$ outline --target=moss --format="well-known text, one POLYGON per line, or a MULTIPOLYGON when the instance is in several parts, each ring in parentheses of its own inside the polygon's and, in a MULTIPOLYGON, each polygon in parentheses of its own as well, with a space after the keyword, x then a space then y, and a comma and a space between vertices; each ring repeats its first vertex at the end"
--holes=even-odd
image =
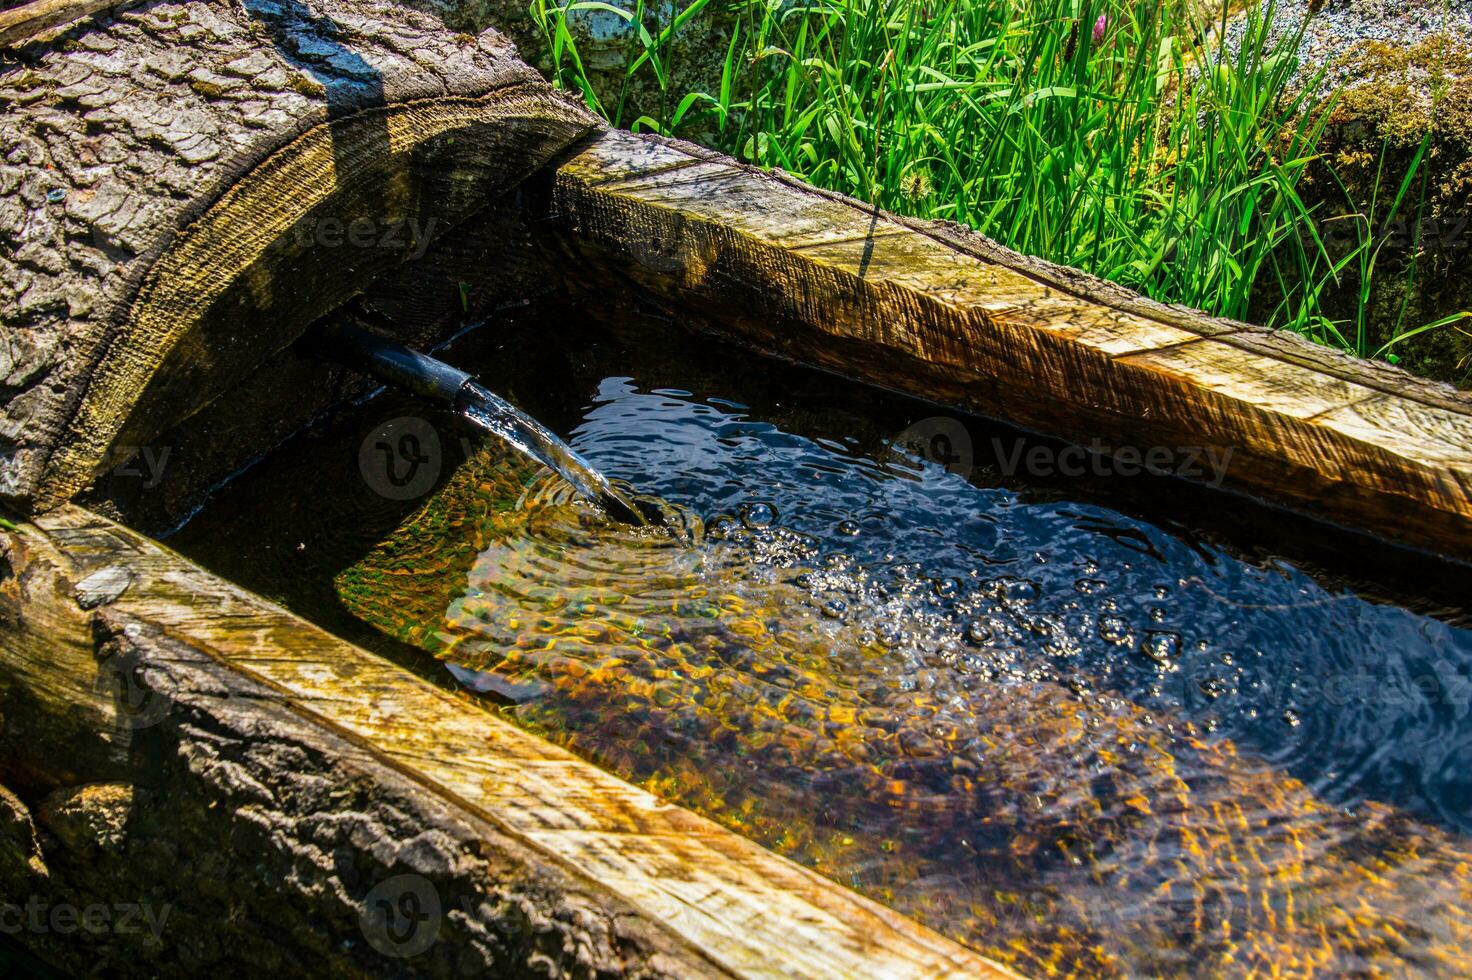
POLYGON ((189 86, 192 90, 210 100, 217 100, 225 97, 226 91, 221 85, 205 80, 196 79, 190 82, 189 86))
POLYGON ((7 80, 3 87, 16 91, 25 92, 48 86, 48 81, 40 74, 28 69, 12 80, 7 80))
POLYGON ((319 98, 325 96, 326 88, 320 81, 303 72, 291 72, 287 83, 290 88, 299 93, 310 98, 319 98))
POLYGON ((1414 146, 1429 132, 1438 140, 1460 144, 1464 149, 1472 143, 1472 132, 1467 131, 1469 94, 1472 89, 1472 53, 1447 36, 1434 36, 1408 48, 1377 42, 1365 42, 1340 59, 1336 66, 1358 80, 1348 83, 1339 97, 1333 120, 1334 125, 1357 124, 1373 130, 1377 138, 1385 139, 1398 146, 1414 146))
MULTIPOLYGON (((1341 217, 1352 210, 1376 216, 1376 241, 1383 241, 1368 310, 1365 347, 1372 353, 1401 333, 1472 307, 1472 103, 1472 51, 1447 36, 1434 36, 1410 47, 1364 41, 1333 66, 1351 80, 1338 95, 1319 146, 1321 160, 1309 172, 1302 191, 1308 203, 1318 205, 1322 230, 1337 232, 1330 246, 1342 256, 1357 241, 1352 222, 1341 217), (1393 222, 1384 221, 1423 140, 1427 141, 1426 155, 1393 222)), ((1417 373, 1463 385, 1472 384, 1472 333, 1454 326, 1421 334, 1393 346, 1398 363, 1417 373)), ((1356 265, 1350 264, 1329 303, 1332 314, 1352 324, 1359 283, 1356 265)))

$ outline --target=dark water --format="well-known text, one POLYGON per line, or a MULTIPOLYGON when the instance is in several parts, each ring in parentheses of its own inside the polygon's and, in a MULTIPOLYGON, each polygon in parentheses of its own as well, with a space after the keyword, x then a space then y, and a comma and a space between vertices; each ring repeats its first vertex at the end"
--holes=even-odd
POLYGON ((1462 595, 1467 573, 1158 478, 1030 478, 1004 472, 1018 448, 1059 448, 1001 427, 745 355, 652 319, 595 325, 552 307, 505 317, 443 354, 551 426, 601 472, 669 503, 686 527, 679 539, 609 525, 549 474, 507 461, 476 436, 393 395, 309 433, 227 487, 170 544, 356 639, 412 659, 362 625, 449 660, 457 678, 502 695, 516 720, 1024 970, 1190 973, 1197 969, 1456 971, 1467 948, 1472 777, 1464 761, 1472 741, 1472 635, 1446 605, 1462 595), (433 479, 386 480, 365 445, 406 425, 428 426, 437 446, 417 457, 433 479))

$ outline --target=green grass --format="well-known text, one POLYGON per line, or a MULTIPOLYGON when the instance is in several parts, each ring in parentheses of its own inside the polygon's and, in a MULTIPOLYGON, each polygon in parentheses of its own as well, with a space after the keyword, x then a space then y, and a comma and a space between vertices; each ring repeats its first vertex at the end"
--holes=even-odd
MULTIPOLYGON (((1320 221, 1297 193, 1333 104, 1316 74, 1298 71, 1295 36, 1268 43, 1271 9, 1250 12, 1238 53, 1225 59, 1206 48, 1183 0, 1125 4, 1108 0, 762 0, 725 8, 733 29, 720 78, 707 92, 673 90, 674 38, 714 0, 692 0, 667 22, 642 0, 629 10, 590 0, 535 0, 530 11, 546 35, 554 83, 583 92, 590 105, 616 124, 699 138, 726 152, 908 215, 959 221, 1016 250, 1087 270, 1162 300, 1295 330, 1363 355, 1392 355, 1387 346, 1373 351, 1364 320, 1383 237, 1376 238, 1378 198, 1364 208, 1348 207, 1351 248, 1327 248, 1319 233, 1320 221), (600 92, 586 70, 567 14, 581 10, 612 10, 635 28, 621 79, 600 92), (1330 320, 1320 301, 1345 280, 1362 293, 1354 322, 1330 320), (659 93, 657 111, 628 119, 634 84, 659 93)), ((1392 213, 1405 209, 1415 167, 1388 205, 1392 213)))

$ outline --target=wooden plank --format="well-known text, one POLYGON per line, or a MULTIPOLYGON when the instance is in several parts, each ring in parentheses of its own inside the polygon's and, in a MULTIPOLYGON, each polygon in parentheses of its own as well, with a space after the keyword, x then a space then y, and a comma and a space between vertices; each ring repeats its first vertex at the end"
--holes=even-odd
POLYGON ((598 139, 587 144, 559 167, 559 172, 576 176, 581 180, 590 184, 611 183, 629 177, 654 175, 691 166, 699 162, 703 157, 658 142, 634 139, 611 141, 598 139))
MULTIPOLYGON (((891 236, 905 237, 907 230, 877 215, 855 216, 853 209, 815 196, 796 200, 778 185, 750 180, 748 171, 726 160, 708 161, 688 156, 682 165, 663 157, 659 169, 647 173, 628 172, 627 167, 614 170, 622 176, 597 184, 609 193, 632 195, 657 206, 683 209, 722 221, 725 226, 766 242, 780 242, 791 248, 806 248, 834 241, 863 243, 891 236), (767 216, 776 207, 784 217, 780 224, 774 224, 767 216)), ((581 158, 579 166, 589 166, 589 161, 581 158)))
POLYGON ((1205 342, 1155 351, 1134 352, 1124 355, 1132 366, 1146 367, 1153 373, 1180 379, 1195 388, 1223 394, 1259 409, 1287 418, 1307 420, 1364 400, 1376 394, 1372 389, 1336 378, 1325 376, 1297 365, 1272 359, 1214 342, 1205 342))
POLYGON ((1375 438, 1385 433, 1394 433, 1397 446, 1413 448, 1418 458, 1441 461, 1447 480, 1461 481, 1462 492, 1467 492, 1466 476, 1472 471, 1472 449, 1465 440, 1465 416, 1438 406, 1420 404, 1405 398, 1379 394, 1325 413, 1316 420, 1321 425, 1350 433, 1362 433, 1367 438, 1375 438))
POLYGON ((1226 486, 1288 507, 1462 559, 1472 559, 1472 395, 1253 326, 1153 302, 1079 272, 1018 255, 954 226, 907 220, 685 144, 611 132, 559 170, 552 210, 567 243, 604 274, 627 276, 742 343, 866 381, 1080 442, 1102 437, 1114 445, 1196 447, 1230 455, 1226 486), (658 164, 640 174, 645 158, 658 164))
MULTIPOLYGON (((235 975, 449 976, 596 973, 662 978, 726 975, 697 948, 649 920, 605 888, 420 782, 365 741, 351 737, 289 697, 235 670, 184 631, 173 632, 116 607, 150 557, 100 523, 77 522, 66 535, 49 535, 32 524, 0 533, 0 552, 11 575, 0 579, 0 606, 8 623, 0 641, 0 846, 0 894, 44 908, 72 902, 122 903, 154 913, 155 930, 28 930, 24 943, 60 972, 194 976, 211 968, 235 975), (409 902, 410 918, 384 916, 383 902, 409 902), (16 669, 26 660, 50 667, 38 673, 16 669)), ((238 623, 273 622, 272 640, 286 645, 276 660, 290 659, 291 630, 276 616, 243 615, 235 604, 221 615, 238 623)))
POLYGON ((612 892, 657 926, 679 937, 726 974, 742 976, 829 977, 1010 976, 1009 972, 931 931, 687 811, 667 804, 488 712, 477 703, 428 683, 204 571, 136 534, 70 504, 36 518, 36 527, 80 564, 126 560, 132 584, 111 602, 109 610, 158 627, 241 675, 275 690, 296 713, 340 733, 437 795, 472 812, 559 862, 566 871, 612 892))

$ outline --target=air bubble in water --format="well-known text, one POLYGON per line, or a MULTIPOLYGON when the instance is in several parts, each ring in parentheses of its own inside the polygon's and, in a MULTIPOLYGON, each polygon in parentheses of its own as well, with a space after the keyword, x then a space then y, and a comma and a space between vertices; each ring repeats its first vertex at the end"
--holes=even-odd
POLYGON ((771 504, 763 502, 756 502, 744 506, 741 511, 742 522, 749 529, 761 529, 771 526, 777 519, 777 511, 771 504))
POLYGON ((1131 633, 1128 622, 1122 617, 1113 615, 1105 615, 1099 620, 1098 633, 1103 640, 1113 643, 1122 644, 1130 642, 1131 638, 1131 633))
POLYGON ((1005 595, 1008 599, 1025 602, 1035 600, 1040 593, 1040 588, 1037 582, 1027 579, 1010 579, 1005 582, 1003 587, 1005 595))
POLYGON ((707 533, 709 537, 718 540, 728 538, 739 526, 733 518, 723 515, 712 518, 707 525, 707 533))
POLYGON ((1181 639, 1178 634, 1165 631, 1152 631, 1145 633, 1140 645, 1140 652, 1156 663, 1164 665, 1172 663, 1179 655, 1181 643, 1181 639))

